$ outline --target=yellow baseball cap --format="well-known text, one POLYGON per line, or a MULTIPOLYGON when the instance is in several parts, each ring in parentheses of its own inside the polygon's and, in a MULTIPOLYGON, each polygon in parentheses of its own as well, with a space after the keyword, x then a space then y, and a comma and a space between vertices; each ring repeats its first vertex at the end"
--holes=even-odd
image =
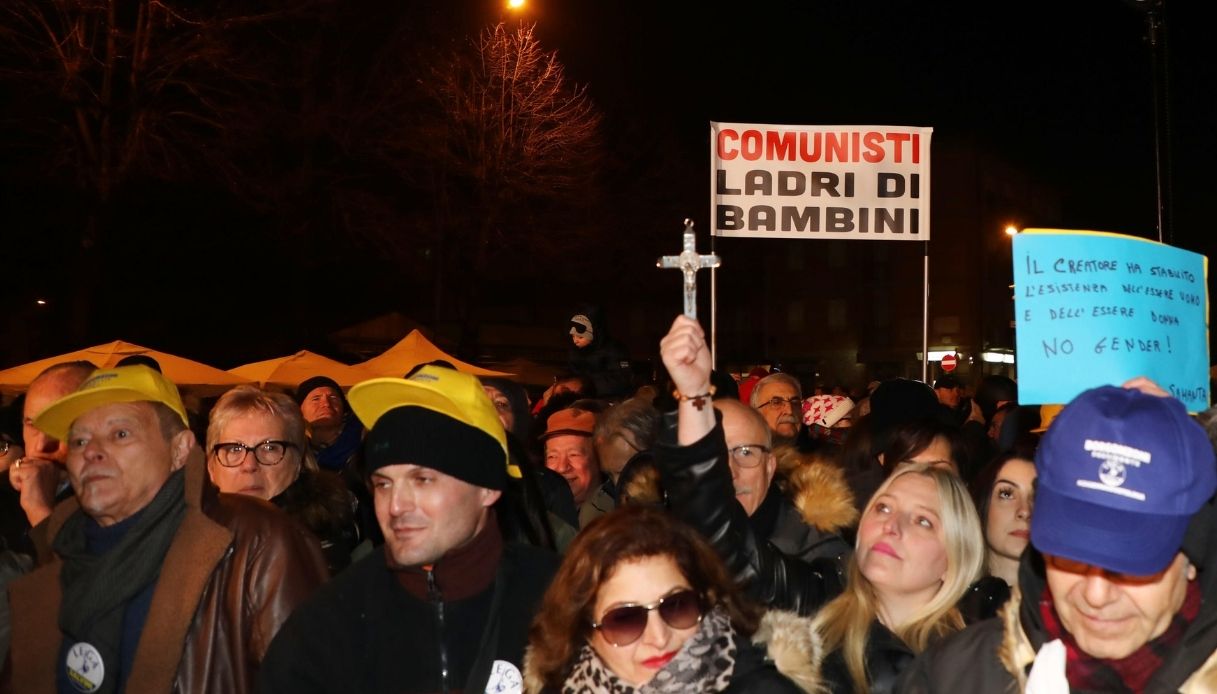
MULTIPOLYGON (((377 378, 355 384, 346 395, 352 410, 370 432, 384 415, 394 409, 409 406, 419 407, 443 415, 487 434, 496 442, 503 451, 504 461, 508 461, 506 435, 495 409, 479 380, 468 374, 437 366, 424 366, 407 379, 395 378, 377 378)), ((507 473, 517 479, 523 476, 516 465, 507 464, 507 473)))
POLYGON ((1064 404, 1042 404, 1040 407, 1040 426, 1031 430, 1031 433, 1043 433, 1047 431, 1052 422, 1060 413, 1064 409, 1064 404))
POLYGON ((177 388, 170 380, 155 370, 142 364, 95 371, 76 391, 52 403, 34 418, 34 427, 58 439, 66 439, 71 425, 80 416, 94 409, 108 404, 145 401, 163 403, 177 414, 188 427, 188 418, 177 388))

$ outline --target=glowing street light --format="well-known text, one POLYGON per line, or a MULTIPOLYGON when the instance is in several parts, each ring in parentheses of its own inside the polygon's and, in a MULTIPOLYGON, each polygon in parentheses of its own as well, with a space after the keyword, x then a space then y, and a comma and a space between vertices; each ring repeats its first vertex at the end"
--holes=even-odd
POLYGON ((1004 231, 1006 235, 1012 237, 1018 234, 1019 232, 1018 228, 1015 225, 1011 224, 1005 227, 1004 231))
POLYGON ((519 10, 523 8, 525 4, 526 0, 507 0, 507 7, 512 10, 519 10))

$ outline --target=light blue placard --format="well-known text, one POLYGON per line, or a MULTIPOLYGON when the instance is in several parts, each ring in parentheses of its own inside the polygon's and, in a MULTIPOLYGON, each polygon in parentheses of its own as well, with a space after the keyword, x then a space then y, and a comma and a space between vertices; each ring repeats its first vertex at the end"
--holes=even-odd
POLYGON ((1102 385, 1118 385, 1141 374, 1149 377, 1182 401, 1192 413, 1209 407, 1207 296, 1207 259, 1202 255, 1134 237, 1093 232, 1029 230, 1015 236, 1013 246, 1019 401, 1026 404, 1066 403, 1086 389, 1102 385))

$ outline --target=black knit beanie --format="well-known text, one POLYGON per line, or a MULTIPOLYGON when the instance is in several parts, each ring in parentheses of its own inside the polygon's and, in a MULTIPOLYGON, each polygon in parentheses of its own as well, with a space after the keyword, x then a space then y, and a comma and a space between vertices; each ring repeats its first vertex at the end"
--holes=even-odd
POLYGON ((297 388, 295 392, 295 399, 298 404, 302 404, 310 392, 321 387, 329 387, 343 399, 345 405, 345 399, 342 388, 333 379, 323 376, 316 376, 303 381, 297 388))
POLYGON ((498 442, 486 432, 435 411, 417 406, 404 406, 390 410, 379 418, 366 437, 364 444, 364 464, 369 475, 384 466, 398 464, 414 464, 433 469, 479 487, 502 491, 506 481, 506 453, 498 442))

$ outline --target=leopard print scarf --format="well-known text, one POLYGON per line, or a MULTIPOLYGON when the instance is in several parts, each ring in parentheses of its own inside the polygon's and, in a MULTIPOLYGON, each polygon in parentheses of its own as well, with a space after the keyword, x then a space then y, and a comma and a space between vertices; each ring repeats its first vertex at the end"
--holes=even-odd
POLYGON ((580 651, 572 670, 562 688, 563 694, 675 694, 689 692, 718 692, 726 689, 733 675, 737 653, 736 635, 725 612, 716 607, 702 621, 699 629, 683 646, 675 658, 658 671, 648 684, 636 688, 620 680, 600 659, 589 644, 585 644, 580 651))

